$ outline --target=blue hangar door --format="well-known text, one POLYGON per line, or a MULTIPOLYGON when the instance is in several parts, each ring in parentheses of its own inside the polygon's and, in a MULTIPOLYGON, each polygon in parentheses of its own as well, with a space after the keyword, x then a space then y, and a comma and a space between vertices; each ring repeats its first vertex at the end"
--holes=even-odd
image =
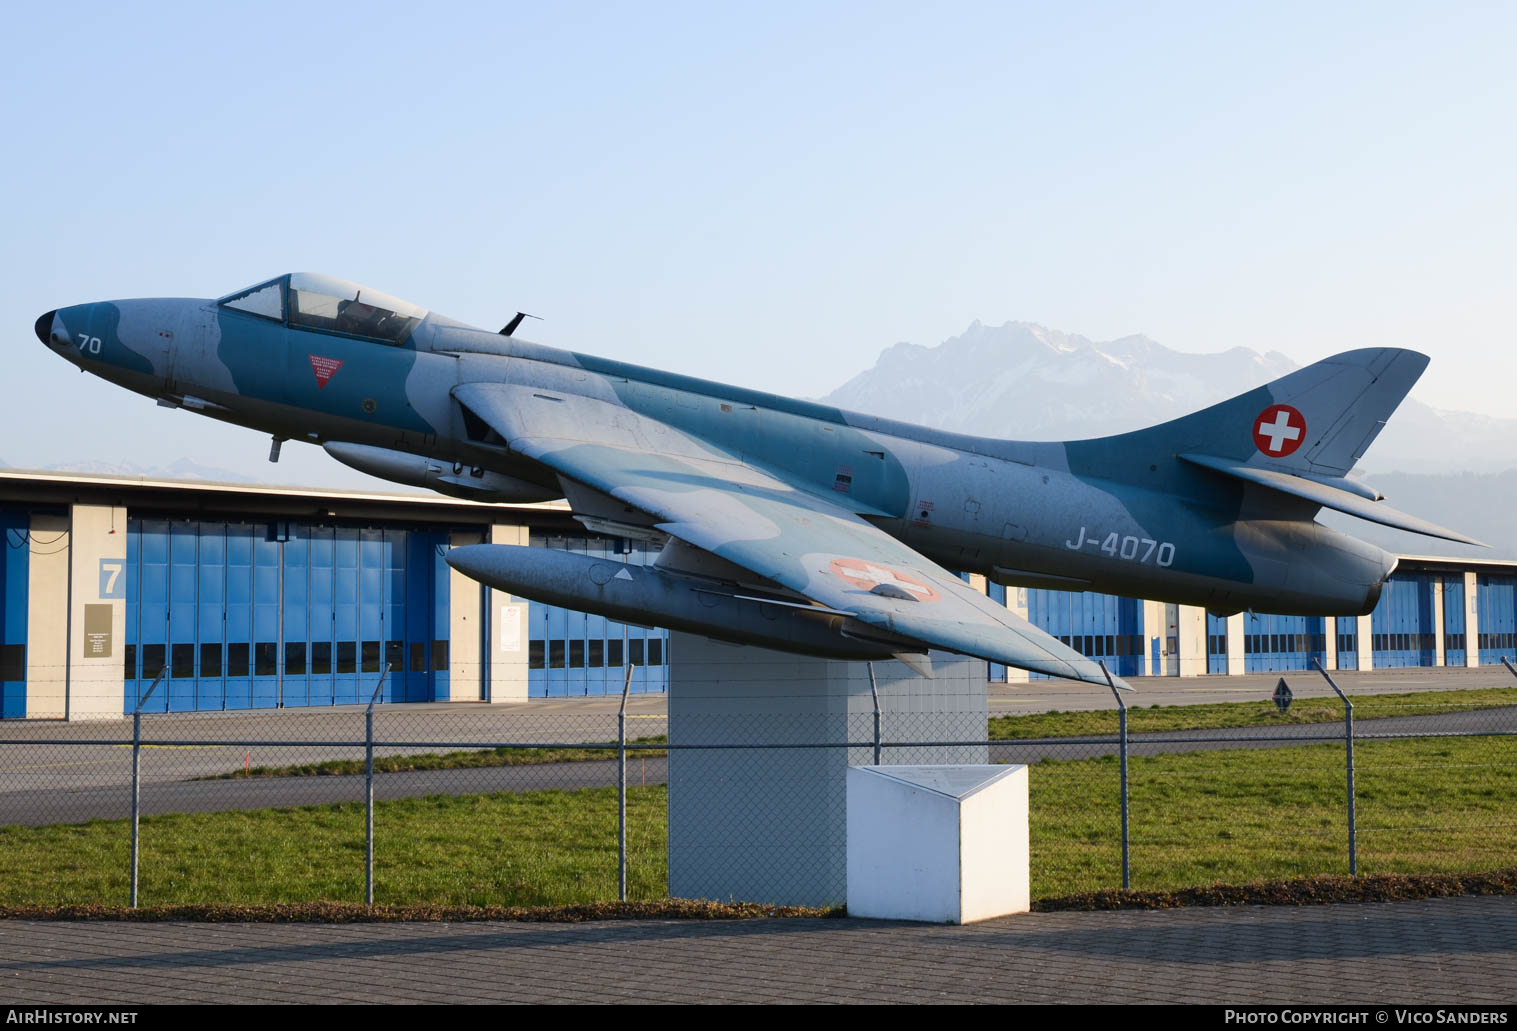
POLYGON ((30 538, 30 518, 28 512, 0 511, 0 718, 25 718, 27 709, 26 664, 30 538))
POLYGON ((367 702, 388 662, 383 701, 446 700, 448 604, 444 532, 403 528, 344 528, 289 522, 252 524, 133 519, 127 524, 127 644, 124 650, 125 711, 132 711, 161 668, 167 668, 165 679, 143 708, 155 712, 317 706, 367 702))
POLYGON ((1334 621, 1336 626, 1336 650, 1338 670, 1355 670, 1359 669, 1358 658, 1358 625, 1356 617, 1336 617, 1334 621))
POLYGON ((1206 617, 1207 621, 1207 644, 1208 674, 1227 674, 1227 616, 1208 612, 1206 617))
POLYGON ((1443 598, 1445 666, 1463 667, 1467 660, 1466 625, 1466 600, 1464 580, 1462 576, 1445 576, 1443 580, 1443 598))
MULTIPOLYGON (((1111 671, 1120 676, 1136 676, 1141 668, 1143 641, 1141 603, 1136 599, 1091 592, 1074 593, 1048 589, 1028 589, 1027 594, 1028 618, 1031 623, 1093 660, 1104 659, 1111 671)), ((1032 673, 1031 678, 1040 679, 1047 675, 1032 673)))
POLYGON ((1395 574, 1385 583, 1380 599, 1371 617, 1373 660, 1374 668, 1429 666, 1434 665, 1435 645, 1433 602, 1433 579, 1431 574, 1395 574))
POLYGON ((1481 574, 1477 578, 1477 604, 1479 665, 1498 665, 1502 657, 1512 658, 1517 651, 1517 577, 1481 574))
POLYGON ((1246 673, 1309 669, 1313 658, 1325 662, 1326 631, 1323 617, 1285 616, 1248 612, 1245 616, 1244 649, 1246 673))

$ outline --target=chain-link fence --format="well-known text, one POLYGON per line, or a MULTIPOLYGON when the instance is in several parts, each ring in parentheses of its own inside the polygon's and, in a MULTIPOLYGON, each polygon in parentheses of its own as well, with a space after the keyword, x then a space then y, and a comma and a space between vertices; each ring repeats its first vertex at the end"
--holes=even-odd
POLYGON ((751 875, 752 901, 787 901, 786 871, 837 861, 845 846, 844 791, 836 767, 873 763, 1026 763, 1030 768, 1033 898, 1120 887, 1158 888, 1335 873, 1471 872, 1510 866, 1517 851, 1517 687, 1385 695, 1361 677, 1352 696, 1299 699, 1293 707, 1225 705, 993 716, 984 735, 948 735, 932 714, 853 711, 827 722, 743 711, 683 718, 672 731, 662 696, 645 696, 591 711, 479 705, 375 705, 330 709, 156 714, 91 722, 8 722, 0 726, 0 905, 351 902, 438 905, 549 905, 704 893, 690 857, 701 842, 680 845, 671 871, 670 835, 684 843, 694 813, 711 848, 702 868, 751 875))

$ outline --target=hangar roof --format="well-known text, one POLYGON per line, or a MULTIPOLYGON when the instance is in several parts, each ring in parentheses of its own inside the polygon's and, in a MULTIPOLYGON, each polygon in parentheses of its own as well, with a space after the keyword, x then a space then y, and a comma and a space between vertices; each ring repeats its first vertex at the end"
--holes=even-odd
POLYGON ((1438 568, 1443 569, 1456 568, 1474 571, 1509 572, 1517 569, 1517 559, 1489 559, 1458 556, 1420 555, 1403 554, 1398 556, 1401 566, 1409 566, 1424 569, 1438 568))
POLYGON ((569 518, 569 506, 561 501, 526 504, 489 504, 447 497, 439 494, 331 489, 297 486, 197 481, 113 474, 95 474, 33 470, 0 469, 0 503, 8 501, 48 504, 88 503, 124 505, 133 509, 197 514, 219 518, 375 518, 486 525, 494 523, 525 524, 534 528, 583 530, 569 518))

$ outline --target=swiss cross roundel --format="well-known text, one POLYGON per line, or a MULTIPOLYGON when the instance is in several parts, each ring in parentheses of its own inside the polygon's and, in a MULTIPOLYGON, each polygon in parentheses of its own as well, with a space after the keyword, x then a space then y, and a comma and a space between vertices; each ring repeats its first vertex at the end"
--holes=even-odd
POLYGON ((919 577, 882 564, 851 558, 839 558, 830 563, 831 572, 846 582, 861 589, 889 597, 904 598, 925 602, 933 602, 941 599, 939 592, 919 577))
POLYGON ((1268 457, 1281 458, 1293 453, 1305 442, 1307 426, 1303 415, 1295 408, 1289 405, 1277 404, 1264 409, 1254 420, 1253 439, 1257 449, 1268 457))

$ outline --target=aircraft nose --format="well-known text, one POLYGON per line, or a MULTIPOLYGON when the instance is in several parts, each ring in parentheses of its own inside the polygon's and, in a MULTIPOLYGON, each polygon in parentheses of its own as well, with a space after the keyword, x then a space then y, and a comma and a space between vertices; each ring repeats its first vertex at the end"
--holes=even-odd
POLYGON ((36 320, 34 328, 39 341, 47 345, 50 341, 50 336, 56 310, 52 310, 42 315, 36 320))

